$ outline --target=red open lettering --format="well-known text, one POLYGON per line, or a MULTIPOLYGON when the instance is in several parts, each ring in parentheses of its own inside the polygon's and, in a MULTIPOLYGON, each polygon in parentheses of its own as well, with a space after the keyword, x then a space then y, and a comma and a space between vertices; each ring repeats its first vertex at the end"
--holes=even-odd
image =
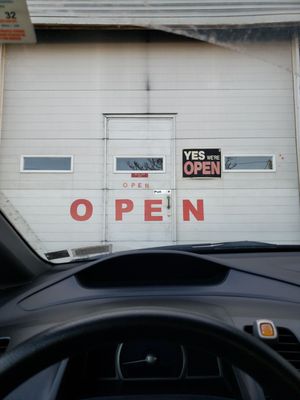
POLYGON ((119 199, 115 200, 115 220, 118 221, 122 221, 123 219, 123 214, 131 212, 133 210, 134 204, 132 200, 128 199, 119 199))
POLYGON ((89 200, 85 199, 76 199, 71 205, 70 210, 70 214, 73 219, 77 221, 86 221, 91 218, 91 217, 93 213, 93 206, 91 202, 89 200), (83 214, 79 214, 78 210, 80 206, 84 206, 85 210, 83 214))
POLYGON ((194 216, 197 221, 203 221, 204 219, 204 205, 203 200, 199 199, 198 201, 197 199, 197 207, 194 207, 190 200, 183 200, 183 220, 186 221, 190 221, 190 213, 194 216))
POLYGON ((160 215, 151 215, 155 212, 161 212, 162 210, 162 200, 156 199, 158 200, 145 200, 144 209, 144 217, 145 221, 162 221, 163 219, 164 218, 160 215), (155 207, 155 205, 159 205, 161 207, 155 207))
MULTIPOLYGON (((197 221, 204 221, 204 202, 202 199, 198 199, 193 202, 189 200, 185 199, 182 200, 183 214, 183 221, 190 221, 193 216, 197 221)), ((148 199, 144 201, 144 222, 163 221, 164 217, 162 214, 163 206, 163 199, 148 199)), ((134 210, 134 201, 130 199, 115 199, 115 221, 124 221, 124 214, 128 214, 134 210)), ((85 216, 81 216, 80 219, 82 221, 85 216)))

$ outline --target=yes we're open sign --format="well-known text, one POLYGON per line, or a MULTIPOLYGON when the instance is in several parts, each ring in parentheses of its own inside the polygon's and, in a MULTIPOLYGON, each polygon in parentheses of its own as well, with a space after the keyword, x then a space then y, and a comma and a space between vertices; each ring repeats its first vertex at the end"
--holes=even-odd
POLYGON ((184 178, 221 178, 221 149, 184 149, 182 155, 183 166, 182 166, 184 178))

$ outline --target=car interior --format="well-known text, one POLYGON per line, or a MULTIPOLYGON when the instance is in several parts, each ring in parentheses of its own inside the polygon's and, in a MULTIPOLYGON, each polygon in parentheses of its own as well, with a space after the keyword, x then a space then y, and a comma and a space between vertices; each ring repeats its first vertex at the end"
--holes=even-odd
POLYGON ((14 399, 36 398, 41 399, 101 399, 168 398, 193 399, 297 399, 299 391, 300 346, 299 337, 299 250, 297 246, 279 246, 254 243, 248 248, 245 243, 235 243, 234 247, 175 246, 131 251, 51 267, 50 263, 38 257, 1 214, 1 252, 2 280, 0 324, 1 328, 0 387, 1 398, 14 399))
POLYGON ((85 0, 0 0, 0 400, 300 400, 300 97, 300 0, 210 0, 85 0))

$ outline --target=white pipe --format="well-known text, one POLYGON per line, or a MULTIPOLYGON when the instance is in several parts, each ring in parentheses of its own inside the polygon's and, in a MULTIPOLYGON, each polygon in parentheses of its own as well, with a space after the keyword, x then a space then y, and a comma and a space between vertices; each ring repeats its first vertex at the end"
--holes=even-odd
POLYGON ((4 44, 1 44, 0 47, 0 140, 1 142, 2 132, 3 112, 4 92, 4 87, 5 67, 5 53, 6 49, 4 44))
POLYGON ((300 119, 299 97, 300 93, 300 84, 299 75, 300 71, 299 52, 300 51, 299 46, 299 39, 298 34, 295 34, 292 39, 292 60, 293 82, 294 109, 295 132, 296 152, 297 159, 298 179, 298 183, 299 197, 300 195, 300 119))

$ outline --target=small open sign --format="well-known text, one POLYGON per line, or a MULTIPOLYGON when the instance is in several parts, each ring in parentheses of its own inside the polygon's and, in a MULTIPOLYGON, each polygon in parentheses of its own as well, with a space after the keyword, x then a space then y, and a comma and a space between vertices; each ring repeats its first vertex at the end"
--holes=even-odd
POLYGON ((147 173, 131 173, 131 177, 134 178, 148 178, 149 174, 147 173))

